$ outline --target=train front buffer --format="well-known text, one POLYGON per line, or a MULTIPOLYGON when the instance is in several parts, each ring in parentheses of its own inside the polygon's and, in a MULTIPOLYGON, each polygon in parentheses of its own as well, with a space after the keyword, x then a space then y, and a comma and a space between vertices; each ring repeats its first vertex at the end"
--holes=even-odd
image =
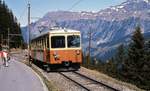
POLYGON ((82 62, 82 51, 78 49, 79 50, 55 50, 50 52, 50 64, 63 64, 67 66, 68 65, 69 66, 71 64, 81 64, 82 62))

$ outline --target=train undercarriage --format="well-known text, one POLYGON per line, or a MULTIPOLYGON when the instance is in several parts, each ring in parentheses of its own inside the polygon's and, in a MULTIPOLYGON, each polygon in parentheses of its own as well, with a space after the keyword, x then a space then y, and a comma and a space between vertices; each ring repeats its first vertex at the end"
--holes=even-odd
POLYGON ((51 64, 43 62, 39 60, 34 59, 30 59, 32 60, 32 64, 33 62, 34 64, 48 72, 53 71, 76 71, 80 69, 80 63, 74 63, 66 61, 67 62, 63 62, 60 64, 51 64))

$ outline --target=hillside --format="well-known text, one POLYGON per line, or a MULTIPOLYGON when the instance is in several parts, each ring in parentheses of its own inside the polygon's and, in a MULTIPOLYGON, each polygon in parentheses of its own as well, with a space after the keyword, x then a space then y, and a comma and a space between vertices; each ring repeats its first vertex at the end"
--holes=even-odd
MULTIPOLYGON (((150 1, 148 0, 127 0, 126 2, 120 3, 122 4, 116 6, 112 6, 103 10, 101 10, 98 12, 87 12, 85 11, 79 12, 61 11, 49 12, 36 22, 31 25, 32 38, 34 34, 35 35, 39 34, 39 27, 50 27, 57 26, 74 29, 80 30, 83 36, 83 44, 84 52, 85 52, 88 46, 88 32, 92 30, 92 47, 91 52, 92 50, 92 56, 105 60, 111 57, 114 53, 117 46, 122 43, 127 44, 129 43, 130 39, 130 37, 134 31, 136 26, 140 25, 142 29, 142 31, 146 38, 150 38, 150 26, 149 28, 150 22, 150 1)), ((25 28, 22 28, 22 34, 24 35, 24 39, 27 40, 28 33, 26 31, 27 27, 23 27, 25 28)))

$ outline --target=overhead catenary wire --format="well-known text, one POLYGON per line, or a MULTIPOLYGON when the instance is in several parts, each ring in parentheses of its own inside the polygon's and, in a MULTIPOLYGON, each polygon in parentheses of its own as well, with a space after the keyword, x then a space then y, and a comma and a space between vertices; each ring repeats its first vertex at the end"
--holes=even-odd
POLYGON ((21 20, 26 13, 27 12, 27 8, 26 6, 23 10, 23 11, 20 15, 18 19, 18 20, 22 21, 21 20))
POLYGON ((26 4, 30 3, 32 1, 28 0, 25 0, 26 4))
MULTIPOLYGON (((79 0, 73 4, 69 9, 66 10, 69 11, 70 11, 76 6, 84 0, 79 0)), ((40 19, 40 17, 30 17, 33 19, 40 19)), ((41 10, 38 10, 34 8, 34 10, 39 11, 41 10)), ((28 0, 28 1, 29 1, 30 0, 28 0)))
POLYGON ((73 4, 68 10, 69 12, 71 10, 76 6, 84 0, 79 0, 73 4))
MULTIPOLYGON (((79 0, 73 4, 67 11, 70 11, 71 10, 76 6, 84 0, 79 0)), ((27 11, 26 12, 27 8, 27 5, 21 14, 20 13, 19 20, 21 20, 23 16, 24 16, 27 11)), ((31 17, 31 19, 40 19, 40 17, 31 17)), ((24 0, 27 4, 31 2, 30 0, 24 0)), ((38 10, 36 9, 36 11, 40 11, 38 10)), ((35 9, 34 8, 34 10, 35 10, 35 9)))
POLYGON ((24 0, 25 4, 25 6, 21 13, 20 14, 18 18, 19 22, 20 21, 25 18, 23 17, 26 16, 27 12, 27 7, 28 9, 27 2, 28 4, 29 0, 24 0))
POLYGON ((40 15, 38 14, 41 14, 42 11, 39 9, 32 7, 32 11, 33 10, 35 11, 32 13, 36 13, 40 16, 31 16, 31 20, 37 20, 41 19, 40 15))

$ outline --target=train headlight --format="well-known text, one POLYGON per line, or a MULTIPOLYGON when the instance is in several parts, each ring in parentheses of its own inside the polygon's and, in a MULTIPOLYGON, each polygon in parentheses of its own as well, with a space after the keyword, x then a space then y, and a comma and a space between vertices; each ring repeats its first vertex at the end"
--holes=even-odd
POLYGON ((76 50, 76 54, 79 55, 80 54, 80 50, 76 50))
POLYGON ((53 57, 54 55, 55 60, 59 60, 59 56, 57 52, 54 52, 53 57))

